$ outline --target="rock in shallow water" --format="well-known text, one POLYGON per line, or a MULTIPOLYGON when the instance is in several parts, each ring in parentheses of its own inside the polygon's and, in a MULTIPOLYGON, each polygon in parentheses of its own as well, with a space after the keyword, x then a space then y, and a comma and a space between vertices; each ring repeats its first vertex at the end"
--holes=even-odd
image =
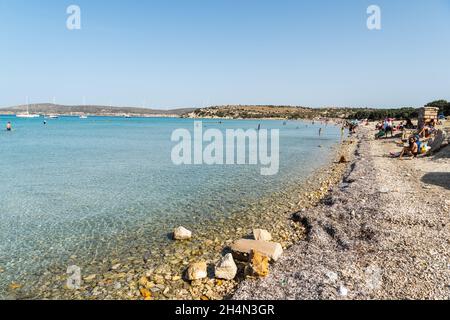
POLYGON ((272 236, 271 235, 267 230, 261 229, 254 229, 253 231, 253 235, 255 240, 270 241, 272 240, 272 236))
POLYGON ((206 262, 198 262, 200 263, 195 263, 191 264, 187 270, 186 274, 186 278, 189 280, 199 280, 207 277, 207 266, 206 262))
POLYGON ((173 233, 173 238, 176 240, 188 240, 192 238, 192 232, 181 226, 177 228, 176 228, 173 233))
POLYGON ((216 278, 221 279, 230 280, 234 279, 237 273, 237 267, 234 261, 231 253, 225 255, 220 262, 216 265, 215 270, 215 274, 216 278))

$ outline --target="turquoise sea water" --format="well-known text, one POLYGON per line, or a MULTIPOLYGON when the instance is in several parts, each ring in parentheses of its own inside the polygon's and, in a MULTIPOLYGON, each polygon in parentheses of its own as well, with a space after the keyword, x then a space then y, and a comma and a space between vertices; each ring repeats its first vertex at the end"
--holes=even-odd
MULTIPOLYGON (((171 150, 175 144, 170 140, 173 130, 181 128, 192 130, 194 121, 189 119, 150 118, 152 119, 93 117, 82 119, 71 117, 62 117, 58 119, 46 119, 47 125, 43 124, 43 118, 29 119, 1 116, 0 121, 0 268, 0 286, 3 290, 13 281, 21 282, 38 277, 51 265, 55 265, 75 254, 80 257, 101 257, 111 251, 131 244, 120 240, 123 234, 132 234, 139 226, 148 225, 156 231, 156 238, 170 231, 168 221, 189 221, 192 217, 208 219, 213 216, 225 215, 244 208, 248 202, 276 191, 293 181, 299 181, 330 159, 331 149, 340 139, 340 131, 338 127, 289 120, 284 126, 283 121, 225 120, 220 123, 216 120, 203 120, 204 129, 245 129, 261 127, 267 129, 280 129, 280 171, 275 176, 261 176, 259 166, 238 165, 228 166, 187 165, 177 166, 171 162, 171 150), (4 130, 7 120, 12 122, 14 130, 10 133, 4 130), (318 135, 319 126, 324 128, 322 136, 318 135)), ((148 246, 159 245, 156 241, 148 246)))

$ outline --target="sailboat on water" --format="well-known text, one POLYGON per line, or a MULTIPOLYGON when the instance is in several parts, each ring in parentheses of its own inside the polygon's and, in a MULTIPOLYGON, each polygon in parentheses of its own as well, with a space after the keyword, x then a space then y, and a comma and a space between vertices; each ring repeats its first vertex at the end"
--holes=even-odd
POLYGON ((37 118, 41 116, 38 114, 30 114, 29 111, 29 105, 27 102, 27 109, 26 113, 16 114, 16 117, 19 118, 37 118))

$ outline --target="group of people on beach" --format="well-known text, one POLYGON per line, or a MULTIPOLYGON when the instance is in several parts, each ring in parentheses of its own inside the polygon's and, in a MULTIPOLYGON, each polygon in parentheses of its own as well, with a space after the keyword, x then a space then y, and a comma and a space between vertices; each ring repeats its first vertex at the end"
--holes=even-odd
POLYGON ((401 152, 397 153, 390 152, 391 157, 397 157, 401 160, 404 156, 408 156, 414 158, 422 154, 426 154, 428 152, 432 149, 431 144, 435 142, 438 144, 442 144, 438 138, 438 130, 436 129, 437 123, 436 119, 432 119, 424 124, 423 127, 419 128, 413 125, 412 124, 411 120, 407 120, 405 126, 402 121, 398 129, 404 132, 403 138, 408 141, 406 147, 401 143, 402 148, 401 152), (416 129, 415 132, 409 132, 409 136, 407 129, 416 129))
MULTIPOLYGON (((391 152, 390 157, 402 159, 405 155, 414 158, 422 154, 426 154, 431 150, 435 148, 439 149, 445 137, 441 130, 437 130, 436 126, 443 123, 432 118, 419 128, 418 126, 414 125, 411 119, 406 119, 401 121, 396 124, 394 118, 387 118, 375 124, 375 129, 379 131, 375 135, 375 139, 387 138, 390 136, 391 138, 395 137, 397 132, 402 132, 402 142, 397 144, 403 148, 400 152, 391 152), (403 144, 406 140, 407 145, 403 144)), ((350 128, 351 132, 357 128, 351 122, 347 122, 347 126, 350 128)), ((359 123, 368 125, 368 121, 365 120, 359 123)))
POLYGON ((355 134, 356 132, 356 130, 360 124, 360 122, 356 120, 350 120, 352 121, 347 121, 343 123, 341 130, 341 133, 342 135, 345 130, 346 127, 348 129, 350 134, 355 134))
POLYGON ((402 131, 405 129, 414 129, 415 127, 411 119, 407 119, 403 121, 400 121, 400 123, 396 125, 393 118, 387 118, 383 121, 381 121, 377 123, 376 128, 378 132, 374 138, 379 139, 383 137, 387 138, 389 133, 389 137, 393 137, 395 132, 402 131))

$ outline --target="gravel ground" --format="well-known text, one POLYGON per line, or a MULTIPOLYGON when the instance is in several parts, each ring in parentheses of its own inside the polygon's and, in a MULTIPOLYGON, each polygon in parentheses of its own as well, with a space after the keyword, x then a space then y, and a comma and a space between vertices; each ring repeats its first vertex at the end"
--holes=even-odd
POLYGON ((301 223, 306 227, 307 237, 286 251, 283 256, 271 269, 271 273, 267 278, 258 280, 247 279, 240 286, 232 299, 424 299, 450 299, 450 293, 450 146, 433 157, 409 160, 392 159, 386 156, 390 151, 399 151, 394 139, 373 140, 374 131, 366 127, 357 134, 358 145, 343 182, 317 207, 301 212, 301 223))

